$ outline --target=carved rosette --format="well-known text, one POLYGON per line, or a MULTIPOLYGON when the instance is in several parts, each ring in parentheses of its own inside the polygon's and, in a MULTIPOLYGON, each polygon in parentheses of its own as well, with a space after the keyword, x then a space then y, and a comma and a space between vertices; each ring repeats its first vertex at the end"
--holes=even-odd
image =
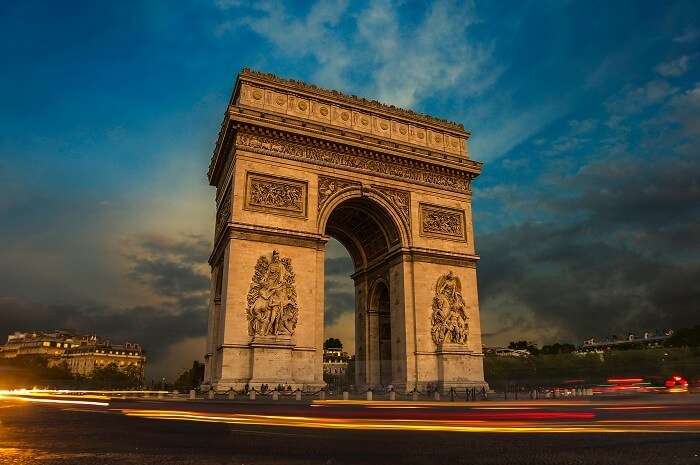
POLYGON ((349 187, 356 186, 360 186, 360 183, 337 178, 323 176, 319 176, 318 183, 318 211, 320 211, 327 202, 338 192, 349 187))
POLYGON ((291 216, 306 216, 306 208, 307 186, 305 182, 291 179, 281 178, 259 174, 249 173, 247 178, 246 195, 245 201, 246 209, 291 216))
POLYGON ((466 241, 465 224, 465 216, 464 211, 425 204, 421 204, 420 208, 421 228, 421 234, 425 236, 430 236, 455 240, 466 241))
POLYGON ((406 226, 410 229, 410 193, 406 191, 377 186, 373 186, 383 194, 388 200, 391 205, 398 211, 406 226))
POLYGON ((466 344, 468 337, 468 318, 467 309, 461 291, 461 283, 458 277, 451 271, 438 278, 435 288, 435 293, 432 304, 431 325, 431 333, 434 343, 439 346, 446 344, 466 344))
POLYGON ((261 256, 256 263, 250 289, 247 295, 247 307, 246 312, 249 327, 248 331, 250 336, 292 336, 297 326, 299 310, 295 285, 295 277, 290 258, 281 258, 277 251, 273 250, 271 257, 261 256))

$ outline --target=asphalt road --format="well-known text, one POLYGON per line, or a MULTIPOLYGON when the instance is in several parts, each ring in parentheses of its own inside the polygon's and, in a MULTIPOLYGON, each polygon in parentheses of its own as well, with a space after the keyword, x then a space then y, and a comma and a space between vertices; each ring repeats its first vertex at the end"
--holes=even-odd
POLYGON ((545 403, 489 403, 473 407, 424 404, 418 408, 407 406, 392 407, 381 404, 281 404, 110 400, 91 404, 38 403, 15 399, 0 399, 0 465, 29 464, 168 464, 414 464, 700 464, 700 397, 688 396, 679 401, 607 402, 603 404, 555 402, 545 403), (269 421, 284 425, 288 418, 302 419, 294 426, 273 426, 269 421), (596 433, 596 425, 610 425, 608 430, 596 433), (650 432, 633 432, 638 427, 650 432), (622 424, 629 432, 621 432, 622 424))

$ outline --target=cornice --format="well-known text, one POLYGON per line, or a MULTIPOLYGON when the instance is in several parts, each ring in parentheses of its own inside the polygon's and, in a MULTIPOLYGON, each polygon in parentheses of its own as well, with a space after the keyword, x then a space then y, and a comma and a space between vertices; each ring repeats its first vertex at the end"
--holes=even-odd
POLYGON ((473 162, 458 168, 444 166, 434 163, 376 151, 369 149, 327 141, 316 138, 243 123, 238 123, 236 130, 235 146, 244 151, 294 160, 325 166, 344 169, 370 175, 414 183, 468 195, 471 191, 470 185, 472 180, 480 174, 482 164, 473 162))
POLYGON ((294 90, 301 91, 345 103, 379 111, 392 115, 442 127, 450 130, 457 131, 465 135, 470 134, 465 129, 463 124, 411 110, 354 95, 343 93, 339 91, 328 89, 302 81, 282 78, 270 73, 263 72, 244 67, 238 76, 238 80, 247 80, 281 86, 294 90))

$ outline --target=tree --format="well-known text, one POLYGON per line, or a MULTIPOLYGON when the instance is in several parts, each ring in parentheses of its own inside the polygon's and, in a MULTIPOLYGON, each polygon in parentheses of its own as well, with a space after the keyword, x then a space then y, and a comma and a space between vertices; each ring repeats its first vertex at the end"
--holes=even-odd
POLYGON ((521 341, 511 341, 508 346, 508 348, 516 350, 526 350, 531 353, 529 354, 536 355, 540 352, 536 344, 523 340, 521 341))
POLYGON ((140 370, 135 366, 128 366, 122 371, 114 362, 103 367, 96 367, 89 376, 89 384, 96 388, 103 389, 127 389, 140 387, 142 383, 140 370))
POLYGON ((541 352, 543 354, 551 355, 556 354, 565 354, 575 352, 576 348, 573 344, 563 343, 557 343, 550 345, 546 345, 542 347, 541 352))
POLYGON ((700 325, 697 325, 691 328, 682 328, 675 331, 673 335, 668 338, 665 342, 666 347, 700 347, 700 325))
POLYGON ((342 350, 343 346, 342 342, 339 339, 335 338, 329 338, 325 341, 323 346, 325 350, 335 349, 336 350, 342 350))
POLYGON ((182 372, 175 382, 174 387, 180 390, 188 390, 195 389, 200 386, 204 378, 204 363, 194 360, 191 368, 182 372))

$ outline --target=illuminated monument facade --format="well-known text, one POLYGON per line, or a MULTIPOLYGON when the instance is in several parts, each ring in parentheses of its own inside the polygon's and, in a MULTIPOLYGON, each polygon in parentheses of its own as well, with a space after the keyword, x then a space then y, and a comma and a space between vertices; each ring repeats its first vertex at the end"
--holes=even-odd
POLYGON ((212 278, 206 357, 205 385, 219 390, 286 384, 309 390, 323 387, 324 295, 324 260, 326 243, 331 236, 344 244, 353 259, 355 289, 356 385, 363 387, 393 386, 398 390, 424 389, 429 384, 446 391, 451 387, 484 386, 474 238, 471 205, 471 181, 481 173, 481 163, 471 160, 467 149, 469 134, 462 125, 248 69, 240 72, 224 118, 208 172, 210 184, 216 187, 215 244, 210 259, 212 278))

